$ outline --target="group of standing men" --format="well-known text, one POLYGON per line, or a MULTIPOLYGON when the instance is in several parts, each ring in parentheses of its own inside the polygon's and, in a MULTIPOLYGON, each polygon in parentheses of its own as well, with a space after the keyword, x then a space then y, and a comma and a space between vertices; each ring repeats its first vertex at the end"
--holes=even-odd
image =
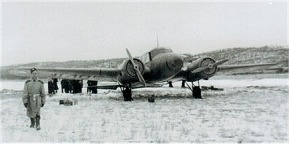
POLYGON ((57 93, 58 88, 59 89, 57 84, 58 80, 57 78, 51 78, 53 79, 49 79, 48 82, 48 92, 49 94, 53 94, 57 93))
POLYGON ((61 82, 61 90, 63 94, 63 92, 68 93, 82 93, 83 84, 83 80, 76 80, 62 79, 61 82))
MULTIPOLYGON (((61 82, 61 92, 64 93, 82 93, 83 84, 83 80, 78 80, 62 79, 61 82)), ((58 88, 59 89, 57 84, 58 80, 57 78, 53 78, 48 80, 48 92, 49 94, 53 94, 57 93, 58 88)), ((98 81, 87 80, 87 93, 91 93, 96 94, 97 92, 97 85, 98 81)))
MULTIPOLYGON (((83 83, 83 81, 81 80, 76 80, 62 79, 61 82, 61 92, 64 93, 62 92, 69 93, 82 93, 83 83)), ((56 94, 58 89, 59 89, 57 84, 58 80, 57 78, 53 78, 48 80, 48 93, 51 94, 56 94)))
POLYGON ((96 81, 88 80, 87 83, 87 87, 88 85, 87 89, 87 93, 90 93, 88 92, 95 94, 97 93, 97 87, 96 87, 98 83, 98 81, 96 81))

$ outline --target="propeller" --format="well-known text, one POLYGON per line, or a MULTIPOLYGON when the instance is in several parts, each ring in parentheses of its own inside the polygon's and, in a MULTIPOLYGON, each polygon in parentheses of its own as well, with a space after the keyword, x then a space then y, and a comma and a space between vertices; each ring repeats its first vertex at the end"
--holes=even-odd
POLYGON ((140 82, 146 87, 146 84, 144 79, 140 71, 139 70, 138 65, 135 64, 132 56, 127 48, 126 49, 127 53, 129 57, 131 64, 132 62, 133 68, 135 71, 140 82))
POLYGON ((215 64, 210 64, 206 66, 202 67, 200 67, 190 72, 193 73, 197 73, 209 68, 213 68, 214 67, 222 64, 228 61, 228 59, 224 59, 222 60, 221 60, 217 62, 213 63, 215 64))
POLYGON ((213 64, 213 66, 217 66, 222 64, 228 61, 230 59, 225 59, 221 60, 213 64))

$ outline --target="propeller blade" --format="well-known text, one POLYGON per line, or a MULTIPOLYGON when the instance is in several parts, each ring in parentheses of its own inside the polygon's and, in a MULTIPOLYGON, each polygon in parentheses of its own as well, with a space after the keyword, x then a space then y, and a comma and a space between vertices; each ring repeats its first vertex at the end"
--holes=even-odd
POLYGON ((126 47, 126 50, 130 60, 133 61, 133 59, 128 49, 126 47))
POLYGON ((138 69, 137 70, 137 76, 140 82, 146 87, 146 84, 144 79, 142 75, 138 69))
POLYGON ((132 64, 135 71, 140 82, 146 87, 146 84, 144 79, 141 73, 138 68, 138 65, 135 64, 133 60, 133 58, 131 54, 127 48, 126 49, 127 53, 132 64))
POLYGON ((225 59, 221 60, 213 64, 213 66, 217 66, 222 64, 228 61, 228 59, 225 59))

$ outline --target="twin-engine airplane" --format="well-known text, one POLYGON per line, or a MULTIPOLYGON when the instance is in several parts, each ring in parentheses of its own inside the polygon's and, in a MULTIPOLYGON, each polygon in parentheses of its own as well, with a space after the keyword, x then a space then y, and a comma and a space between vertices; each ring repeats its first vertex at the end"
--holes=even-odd
MULTIPOLYGON (((64 79, 82 79, 98 81, 107 81, 118 82, 118 85, 100 86, 93 86, 102 89, 115 89, 120 86, 125 101, 129 101, 132 100, 132 96, 131 91, 132 88, 151 87, 161 86, 156 83, 163 83, 179 81, 183 81, 193 82, 198 81, 202 79, 206 79, 206 80, 215 75, 218 70, 222 66, 219 66, 227 61, 227 59, 216 61, 210 57, 204 57, 194 60, 188 60, 184 61, 181 55, 174 53, 171 49, 163 48, 156 48, 137 58, 133 58, 131 54, 127 48, 126 50, 129 58, 122 63, 118 68, 38 68, 39 71, 53 72, 53 77, 64 79)), ((258 67, 270 66, 275 64, 261 64, 257 65, 235 66, 229 67, 231 66, 222 67, 225 69, 235 68, 258 67)), ((201 98, 201 90, 199 86, 192 85, 192 88, 189 87, 192 91, 195 98, 201 98)))

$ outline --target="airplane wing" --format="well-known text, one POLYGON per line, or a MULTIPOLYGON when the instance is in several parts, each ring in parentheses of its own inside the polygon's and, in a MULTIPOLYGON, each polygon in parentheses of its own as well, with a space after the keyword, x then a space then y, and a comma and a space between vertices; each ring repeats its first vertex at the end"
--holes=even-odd
POLYGON ((41 72, 46 72, 50 73, 52 77, 54 77, 64 79, 82 79, 93 80, 100 81, 98 80, 109 81, 117 81, 117 76, 122 72, 118 69, 114 68, 36 68, 41 72))
POLYGON ((210 57, 203 57, 189 63, 185 65, 179 73, 169 81, 173 81, 172 82, 183 80, 192 82, 197 81, 203 79, 208 79, 216 75, 217 74, 237 74, 253 72, 270 68, 270 67, 278 65, 278 63, 274 63, 254 64, 232 65, 221 65, 224 63, 228 61, 228 59, 224 59, 219 61, 216 61, 210 57))
MULTIPOLYGON (((109 84, 105 85, 101 85, 87 86, 88 88, 91 87, 91 88, 96 87, 98 89, 110 89, 115 90, 120 87, 122 88, 125 86, 118 84, 109 84)), ((142 83, 138 82, 132 84, 132 89, 143 88, 144 88, 142 83)), ((157 84, 153 84, 149 83, 145 86, 148 87, 161 87, 167 83, 157 84)))
MULTIPOLYGON (((85 80, 104 81, 119 82, 121 86, 122 85, 128 86, 131 83, 140 82, 144 88, 145 86, 146 88, 146 83, 143 77, 143 75, 145 71, 145 66, 142 62, 141 60, 132 57, 132 56, 128 49, 126 49, 129 59, 123 61, 123 63, 118 67, 120 68, 37 68, 37 70, 47 76, 55 78, 68 79, 82 80, 87 79, 85 80)), ((118 87, 118 85, 116 86, 102 86, 103 88, 114 89, 118 87)), ((19 68, 21 71, 21 69, 25 70, 29 70, 31 68, 19 68)))
POLYGON ((245 73, 254 72, 270 68, 270 67, 278 65, 278 63, 266 63, 262 64, 252 64, 236 65, 222 65, 218 66, 218 73, 221 74, 232 74, 245 73))

